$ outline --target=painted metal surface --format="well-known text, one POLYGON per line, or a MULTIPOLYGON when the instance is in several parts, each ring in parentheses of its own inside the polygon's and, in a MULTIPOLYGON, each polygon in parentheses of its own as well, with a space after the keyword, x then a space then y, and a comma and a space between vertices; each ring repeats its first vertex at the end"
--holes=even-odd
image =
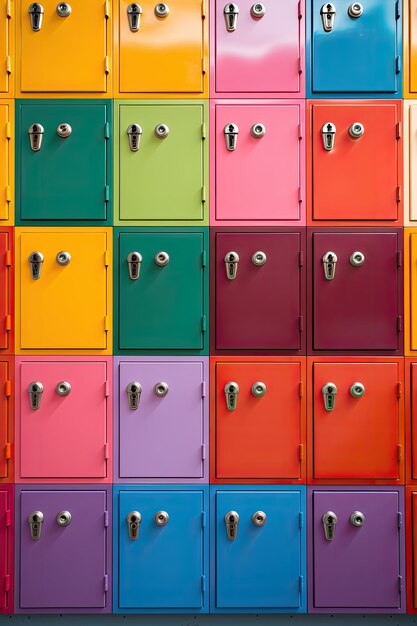
POLYGON ((0 614, 13 614, 14 582, 13 572, 14 570, 14 546, 13 542, 14 538, 14 493, 12 485, 0 485, 0 583, 0 614))
POLYGON ((14 242, 13 229, 9 227, 1 227, 0 232, 0 354, 12 354, 14 349, 14 242))
POLYGON ((0 488, 5 483, 13 482, 14 478, 14 397, 12 393, 14 381, 14 366, 12 357, 0 357, 0 456, 0 488))
POLYGON ((0 74, 0 98, 8 98, 13 97, 14 93, 15 48, 15 22, 11 3, 7 0, 2 0, 0 7, 1 12, 0 17, 0 56, 2 67, 0 74))
POLYGON ((10 100, 0 100, 0 126, 1 130, 0 135, 0 224, 14 224, 14 209, 15 205, 14 198, 14 110, 14 101, 10 100))

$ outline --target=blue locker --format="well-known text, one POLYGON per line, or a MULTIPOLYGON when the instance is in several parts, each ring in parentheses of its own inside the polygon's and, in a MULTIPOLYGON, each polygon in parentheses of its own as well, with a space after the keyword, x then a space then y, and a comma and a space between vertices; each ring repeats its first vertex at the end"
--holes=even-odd
POLYGON ((211 487, 211 548, 212 556, 211 573, 212 579, 211 612, 224 613, 306 613, 306 536, 304 519, 305 515, 305 487, 289 487, 261 486, 255 490, 246 485, 236 486, 221 488, 211 487), (238 513, 238 523, 233 530, 228 523, 231 513, 234 518, 238 513))
POLYGON ((114 587, 113 610, 116 613, 208 613, 208 559, 207 520, 208 487, 197 488, 182 485, 174 486, 114 486, 114 513, 115 517, 114 548, 114 587), (132 512, 136 528, 132 529, 132 512), (139 512, 140 524, 136 523, 139 512))
POLYGON ((319 0, 310 0, 307 5, 308 14, 307 25, 307 97, 336 97, 402 98, 401 62, 402 30, 402 0, 363 0, 359 3, 348 0, 334 0, 330 3, 319 0))

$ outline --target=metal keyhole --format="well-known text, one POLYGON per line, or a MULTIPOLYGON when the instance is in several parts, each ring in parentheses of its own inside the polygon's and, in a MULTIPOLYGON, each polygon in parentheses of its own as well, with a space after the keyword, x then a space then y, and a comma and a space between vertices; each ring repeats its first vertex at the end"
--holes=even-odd
POLYGON ((39 3, 32 3, 29 7, 28 12, 30 17, 31 27, 34 32, 38 32, 41 30, 43 18, 44 11, 44 7, 39 3))
POLYGON ((63 2, 58 4, 56 10, 57 14, 61 17, 68 17, 71 13, 72 10, 70 5, 65 2, 63 2))
POLYGON ((348 15, 353 18, 357 18, 361 16, 363 13, 363 8, 362 4, 358 3, 354 3, 349 6, 348 11, 348 15))
POLYGON ((253 254, 251 258, 252 262, 255 266, 261 266, 265 264, 267 260, 267 256, 264 252, 260 251, 258 251, 253 254))
POLYGON ((161 267, 162 267, 166 266, 169 262, 169 255, 167 252, 161 251, 156 254, 154 258, 155 264, 161 267))
POLYGON ((71 126, 67 123, 61 123, 57 128, 57 134, 62 138, 66 138, 71 135, 72 131, 72 130, 71 126))
POLYGON ((71 254, 65 251, 60 251, 56 256, 56 262, 62 266, 65 266, 69 264, 71 260, 71 254))
POLYGON ((358 251, 354 251, 356 252, 353 252, 349 259, 352 266, 357 267, 358 267, 363 265, 365 261, 365 256, 362 252, 358 251))
POLYGON ((256 511, 252 516, 252 521, 254 525, 259 527, 265 525, 266 521, 266 514, 262 511, 256 511))
POLYGON ((169 12, 169 7, 164 3, 158 3, 155 8, 155 12, 156 16, 160 18, 164 18, 168 16, 169 12))
POLYGON ((257 4, 252 5, 250 12, 251 12, 251 16, 256 19, 258 19, 262 18, 265 14, 265 7, 264 5, 260 3, 255 3, 257 4))
POLYGON ((266 131, 266 129, 264 125, 260 123, 255 123, 251 128, 251 135, 255 138, 261 138, 265 135, 266 131))
POLYGON ((64 397, 69 395, 71 391, 71 387, 70 383, 64 381, 60 381, 56 386, 56 393, 60 396, 64 397))
POLYGON ((168 384, 164 382, 158 382, 154 387, 154 394, 158 397, 163 397, 167 395, 169 388, 168 389, 168 384))
POLYGON ((68 526, 71 522, 72 517, 70 512, 68 511, 63 511, 59 512, 56 518, 58 525, 63 526, 68 526))
POLYGON ((267 390, 265 383, 258 381, 260 382, 255 382, 252 386, 251 391, 253 396, 257 397, 261 397, 264 396, 267 390))
POLYGON ((358 122, 354 122, 349 128, 349 135, 354 139, 358 139, 363 136, 364 132, 364 126, 362 123, 358 122))
POLYGON ((157 138, 163 139, 167 137, 169 133, 169 127, 165 124, 159 124, 154 128, 154 133, 157 138))
POLYGON ((354 511, 350 516, 350 522, 353 526, 358 527, 362 526, 365 522, 365 518, 364 514, 359 511, 354 511))
POLYGON ((350 388, 350 392, 351 396, 355 398, 359 398, 363 396, 365 392, 365 388, 363 384, 359 382, 356 382, 352 384, 350 388))
POLYGON ((169 514, 165 511, 159 511, 155 514, 154 518, 155 524, 158 526, 164 526, 168 523, 169 519, 169 514))

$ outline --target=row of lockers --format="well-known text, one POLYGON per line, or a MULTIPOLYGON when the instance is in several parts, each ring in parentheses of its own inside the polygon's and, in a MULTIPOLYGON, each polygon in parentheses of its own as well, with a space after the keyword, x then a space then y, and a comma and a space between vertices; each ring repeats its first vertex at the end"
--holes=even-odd
POLYGON ((0 359, 0 482, 31 483, 108 483, 112 482, 171 483, 214 483, 219 482, 341 484, 417 484, 417 365, 413 359, 342 357, 335 358, 247 357, 211 358, 203 357, 48 357, 7 358, 0 359))
POLYGON ((413 0, 391 0, 364 0, 358 3, 347 0, 294 0, 257 2, 241 0, 231 3, 224 0, 174 0, 170 3, 142 0, 138 3, 127 0, 73 0, 69 3, 60 1, 0 0, 0 88, 2 96, 61 95, 79 95, 128 97, 137 93, 144 97, 175 96, 252 96, 259 93, 266 97, 306 95, 320 97, 325 94, 343 98, 347 95, 401 97, 417 94, 417 2, 413 0))
POLYGON ((299 613, 308 612, 335 613, 392 613, 417 612, 417 533, 417 492, 412 488, 269 487, 264 485, 255 491, 247 485, 226 485, 222 487, 198 487, 178 484, 173 488, 158 486, 116 486, 112 487, 71 485, 64 487, 1 486, 0 492, 0 575, 0 612, 13 612, 13 590, 15 594, 14 608, 16 613, 193 613, 299 613), (13 531, 17 550, 13 554, 13 531))
POLYGON ((363 228, 282 229, 136 228, 3 228, 0 234, 0 348, 4 354, 209 354, 209 317, 211 326, 210 354, 355 354, 392 355, 413 354, 417 348, 417 311, 415 293, 417 277, 417 231, 413 229, 363 228), (112 236, 114 232, 114 257, 112 261, 112 236), (209 229, 211 236, 211 252, 209 256, 209 229))
POLYGON ((417 190, 411 181, 417 174, 417 101, 346 100, 335 101, 273 100, 175 101, 143 101, 51 100, 0 101, 0 223, 12 225, 141 225, 145 226, 238 225, 397 225, 417 223, 417 190))

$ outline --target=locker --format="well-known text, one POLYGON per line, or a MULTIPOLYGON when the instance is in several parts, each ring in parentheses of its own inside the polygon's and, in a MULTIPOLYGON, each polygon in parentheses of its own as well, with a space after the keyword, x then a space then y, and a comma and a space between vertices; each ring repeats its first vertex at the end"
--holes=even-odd
POLYGON ((199 488, 183 485, 168 489, 162 486, 114 487, 114 523, 117 530, 114 537, 114 576, 120 581, 114 590, 114 613, 208 613, 208 528, 205 521, 208 513, 208 486, 199 488))
POLYGON ((110 358, 100 360, 92 358, 76 357, 62 359, 37 357, 37 358, 16 359, 16 439, 17 462, 16 483, 68 483, 72 482, 85 483, 112 482, 111 448, 112 438, 111 426, 112 422, 111 401, 112 362, 110 358))
POLYGON ((56 228, 16 228, 16 262, 17 270, 16 293, 16 352, 27 354, 105 354, 111 352, 111 286, 109 265, 111 261, 111 229, 100 228, 56 228))
POLYGON ((255 225, 296 225, 305 223, 305 157, 304 130, 305 107, 303 101, 252 100, 224 101, 217 100, 211 103, 211 163, 213 196, 211 218, 213 224, 226 225, 230 224, 255 225))
POLYGON ((0 231, 0 328, 0 354, 12 354, 14 347, 14 300, 13 296, 14 290, 14 252, 13 229, 9 227, 2 227, 0 231))
POLYGON ((4 483, 9 482, 13 482, 14 474, 13 468, 14 464, 14 436, 13 422, 14 414, 14 401, 12 393, 13 389, 14 374, 13 369, 13 358, 0 357, 0 452, 0 488, 2 488, 4 483))
POLYGON ((14 102, 10 100, 2 100, 0 103, 0 224, 14 224, 14 217, 14 102))
POLYGON ((417 63, 417 49, 416 45, 417 41, 417 5, 415 0, 405 0, 404 5, 403 30, 405 34, 404 39, 404 81, 403 86, 404 98, 413 98, 417 92, 417 63))
POLYGON ((14 82, 15 60, 15 21, 13 13, 12 4, 7 0, 3 0, 0 4, 1 17, 0 18, 0 56, 2 67, 0 74, 0 98, 10 98, 14 97, 14 82))
POLYGON ((417 384, 417 365, 413 357, 405 358, 405 392, 404 396, 405 402, 405 422, 406 444, 406 485, 415 484, 417 480, 417 451, 416 430, 417 384))
POLYGON ((417 505, 417 493, 414 486, 410 486, 405 488, 406 529, 406 552, 407 604, 407 613, 411 613, 415 614, 417 611, 417 599, 416 554, 416 544, 415 539, 416 535, 417 505))
POLYGON ((403 152, 404 156, 404 224, 410 226, 415 226, 417 218, 417 200, 415 184, 413 182, 417 174, 416 169, 417 164, 416 160, 417 150, 417 101, 413 100, 403 100, 404 114, 404 148, 403 152))
POLYGON ((254 357, 250 358, 228 357, 227 359, 211 358, 211 482, 256 483, 297 483, 305 481, 305 359, 288 358, 254 357))
POLYGON ((14 585, 13 575, 14 565, 14 555, 13 551, 14 547, 14 493, 12 485, 1 485, 0 492, 0 579, 1 583, 0 590, 0 614, 6 614, 13 613, 14 585))
POLYGON ((410 356, 414 354, 417 349, 417 310, 415 305, 416 295, 416 281, 417 271, 416 267, 417 259, 417 230, 412 228, 406 228, 404 231, 404 275, 405 295, 404 302, 405 324, 405 354, 410 356))

